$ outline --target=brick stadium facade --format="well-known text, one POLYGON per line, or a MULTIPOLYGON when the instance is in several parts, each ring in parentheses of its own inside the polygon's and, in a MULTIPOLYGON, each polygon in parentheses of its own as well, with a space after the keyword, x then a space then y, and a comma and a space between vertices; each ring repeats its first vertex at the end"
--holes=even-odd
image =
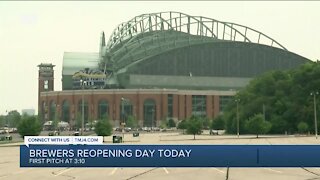
POLYGON ((204 110, 203 114, 209 118, 212 118, 218 115, 220 111, 220 96, 230 96, 235 93, 232 91, 227 91, 223 92, 219 91, 204 91, 157 89, 128 89, 124 90, 118 89, 113 90, 74 90, 43 92, 40 95, 40 101, 39 108, 44 114, 44 119, 52 119, 49 115, 57 113, 58 118, 69 122, 71 126, 75 124, 77 114, 81 114, 82 96, 84 97, 86 111, 85 113, 86 119, 91 119, 95 120, 101 118, 101 114, 106 113, 114 126, 120 126, 122 106, 131 106, 126 113, 133 116, 137 119, 140 126, 148 126, 148 112, 148 107, 154 109, 154 113, 152 119, 154 119, 154 124, 151 126, 159 126, 161 120, 171 118, 176 121, 184 119, 189 117, 196 112, 196 107, 192 105, 195 98, 203 98, 205 104, 203 110, 204 110), (107 102, 106 108, 101 108, 101 102, 107 102), (126 99, 130 104, 123 105, 122 99, 126 99), (146 106, 146 102, 152 102, 150 106, 146 106), (68 110, 64 110, 66 105, 63 104, 68 104, 68 110), (55 108, 50 107, 55 106, 55 108))
POLYGON ((85 123, 95 120, 102 119, 106 116, 110 119, 113 126, 118 127, 124 122, 131 116, 137 119, 139 126, 153 127, 160 126, 162 120, 166 120, 170 118, 177 122, 195 115, 200 115, 211 119, 217 116, 223 107, 232 97, 236 92, 233 90, 226 91, 204 90, 200 91, 194 90, 162 89, 82 89, 72 90, 54 91, 54 65, 50 64, 39 64, 38 95, 38 107, 39 113, 43 122, 52 121, 56 119, 60 121, 64 121, 69 123, 71 127, 75 127, 76 121, 82 119, 82 104, 84 107, 84 119, 85 123), (83 99, 84 104, 81 103, 83 99))
POLYGON ((292 69, 311 60, 289 51, 274 39, 259 31, 243 25, 225 22, 201 16, 192 16, 178 12, 161 12, 157 13, 143 14, 117 26, 106 42, 104 31, 101 35, 99 52, 65 52, 63 57, 62 76, 62 91, 54 91, 54 64, 39 64, 38 110, 43 122, 57 120, 68 122, 73 128, 83 116, 86 123, 94 120, 103 119, 106 115, 114 126, 119 126, 121 122, 125 122, 131 116, 137 119, 140 126, 149 127, 159 126, 163 120, 171 118, 177 122, 193 115, 205 117, 212 119, 223 111, 228 102, 233 101, 233 97, 237 91, 243 88, 254 78, 268 71, 292 69))

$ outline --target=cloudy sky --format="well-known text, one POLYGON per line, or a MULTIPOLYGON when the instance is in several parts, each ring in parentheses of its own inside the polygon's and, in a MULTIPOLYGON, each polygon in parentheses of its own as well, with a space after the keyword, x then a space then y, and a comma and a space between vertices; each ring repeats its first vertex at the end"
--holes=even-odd
POLYGON ((126 1, 114 2, 101 1, 95 2, 84 1, 80 2, 8 2, 0 1, 0 109, 0 113, 5 115, 6 111, 33 108, 37 110, 37 65, 41 63, 55 63, 55 90, 61 90, 61 74, 63 53, 72 51, 79 52, 97 52, 99 47, 99 40, 101 32, 105 32, 107 39, 117 25, 141 14, 165 11, 178 11, 191 15, 208 17, 223 21, 232 22, 248 26, 264 33, 278 41, 289 50, 312 60, 320 59, 320 2, 278 2, 274 1, 266 2, 251 1, 247 2, 242 1, 236 2, 185 1, 172 2, 174 1, 140 2, 126 1))

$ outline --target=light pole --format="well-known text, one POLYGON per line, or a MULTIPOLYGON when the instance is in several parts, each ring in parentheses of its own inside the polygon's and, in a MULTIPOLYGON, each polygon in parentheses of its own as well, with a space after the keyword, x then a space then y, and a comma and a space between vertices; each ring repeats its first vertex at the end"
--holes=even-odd
POLYGON ((7 109, 6 111, 6 115, 7 113, 6 118, 6 124, 9 129, 9 120, 8 116, 9 118, 9 113, 7 109))
POLYGON ((83 135, 84 127, 84 91, 83 93, 84 89, 84 85, 86 84, 86 80, 85 82, 81 77, 80 82, 81 87, 82 85, 82 113, 81 128, 81 135, 83 135))
POLYGON ((121 100, 121 118, 123 126, 125 123, 125 118, 124 113, 125 115, 124 108, 124 104, 126 100, 126 99, 122 97, 121 100))
POLYGON ((58 119, 60 119, 59 116, 59 109, 60 105, 58 104, 56 104, 55 114, 54 119, 54 131, 57 131, 58 128, 59 130, 58 125, 60 120, 58 119))
POLYGON ((154 117, 154 113, 155 111, 153 107, 151 110, 151 130, 153 130, 154 117))
POLYGON ((125 126, 125 118, 124 113, 125 115, 124 110, 124 104, 126 100, 125 98, 121 97, 121 124, 120 122, 122 129, 122 139, 124 142, 124 134, 125 128, 124 130, 125 126))
POLYGON ((236 106, 237 110, 236 108, 237 112, 237 116, 236 114, 237 118, 237 135, 239 139, 239 105, 240 99, 235 99, 235 100, 237 104, 237 108, 236 106))
POLYGON ((10 123, 9 118, 9 113, 6 109, 7 116, 6 114, 6 122, 7 120, 6 124, 7 122, 7 129, 8 127, 7 131, 8 136, 9 134, 9 127, 10 129, 9 121, 10 123))
POLYGON ((313 97, 314 111, 314 122, 315 130, 315 134, 316 140, 318 136, 317 121, 317 117, 316 102, 316 95, 320 94, 316 91, 317 92, 311 92, 311 94, 313 97))

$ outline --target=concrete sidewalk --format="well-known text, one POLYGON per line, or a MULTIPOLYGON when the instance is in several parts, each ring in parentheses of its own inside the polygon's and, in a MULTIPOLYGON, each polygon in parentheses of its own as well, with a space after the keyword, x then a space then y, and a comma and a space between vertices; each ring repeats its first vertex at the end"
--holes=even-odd
POLYGON ((19 146, 24 144, 24 142, 23 141, 19 142, 9 142, 11 141, 8 142, 0 143, 0 149, 2 147, 6 147, 19 146))

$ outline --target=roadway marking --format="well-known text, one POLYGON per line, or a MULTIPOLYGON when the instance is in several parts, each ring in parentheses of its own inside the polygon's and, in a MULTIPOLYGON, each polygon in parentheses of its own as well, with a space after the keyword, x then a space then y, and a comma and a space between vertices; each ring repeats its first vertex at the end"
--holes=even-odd
POLYGON ((71 170, 72 170, 72 168, 68 168, 60 171, 58 172, 60 173, 54 174, 54 176, 58 176, 71 170))
POLYGON ((165 168, 163 168, 167 175, 168 173, 169 175, 169 171, 165 168))
POLYGON ((221 170, 216 168, 212 168, 212 169, 224 174, 225 174, 225 172, 221 170))
POLYGON ((112 170, 113 171, 109 173, 109 175, 113 175, 117 170, 119 168, 115 168, 112 170))
POLYGON ((269 168, 264 168, 264 169, 278 173, 283 173, 280 171, 269 168))

